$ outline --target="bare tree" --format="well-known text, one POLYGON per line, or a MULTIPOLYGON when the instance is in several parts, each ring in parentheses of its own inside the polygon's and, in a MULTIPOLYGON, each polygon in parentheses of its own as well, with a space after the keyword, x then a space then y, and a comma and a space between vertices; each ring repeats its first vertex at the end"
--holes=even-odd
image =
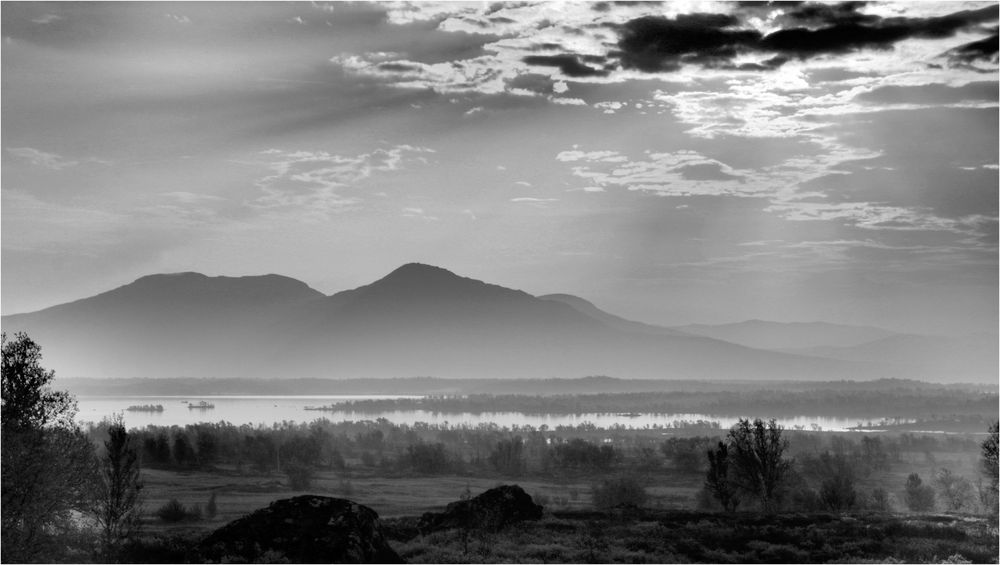
POLYGON ((140 529, 142 504, 141 495, 142 486, 141 473, 136 450, 126 429, 121 415, 114 415, 108 430, 109 439, 104 443, 105 451, 100 461, 100 475, 94 512, 97 523, 100 529, 102 556, 109 561, 115 561, 123 544, 134 538, 140 529))
POLYGON ((788 441, 782 438, 782 429, 773 418, 767 423, 760 419, 756 419, 752 422, 741 418, 738 423, 731 428, 727 438, 729 458, 733 467, 735 480, 740 489, 756 497, 759 501, 764 512, 772 512, 775 508, 777 491, 788 476, 791 469, 791 461, 782 457, 788 445, 788 441))

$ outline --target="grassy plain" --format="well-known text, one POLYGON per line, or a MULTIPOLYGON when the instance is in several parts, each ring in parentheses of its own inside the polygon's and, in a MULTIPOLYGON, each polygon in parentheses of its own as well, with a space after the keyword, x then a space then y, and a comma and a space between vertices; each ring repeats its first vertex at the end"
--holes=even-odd
MULTIPOLYGON (((643 510, 593 511, 589 481, 583 480, 550 481, 528 480, 516 481, 530 494, 547 505, 543 520, 513 526, 499 532, 475 531, 463 542, 464 531, 450 530, 412 536, 412 526, 422 512, 440 510, 468 488, 474 495, 498 484, 502 480, 452 475, 425 477, 393 477, 320 471, 308 493, 349 498, 373 508, 381 516, 392 546, 409 563, 675 563, 698 562, 733 563, 997 562, 996 520, 973 514, 920 514, 860 512, 838 514, 790 512, 767 516, 752 512, 731 514, 692 510, 701 481, 693 477, 679 477, 648 486, 649 502, 643 510)), ((218 512, 215 518, 169 525, 150 516, 146 525, 146 536, 194 541, 216 528, 276 500, 297 495, 275 476, 239 474, 233 469, 211 471, 145 471, 147 511, 175 497, 187 506, 205 505, 211 493, 216 492, 218 512)))

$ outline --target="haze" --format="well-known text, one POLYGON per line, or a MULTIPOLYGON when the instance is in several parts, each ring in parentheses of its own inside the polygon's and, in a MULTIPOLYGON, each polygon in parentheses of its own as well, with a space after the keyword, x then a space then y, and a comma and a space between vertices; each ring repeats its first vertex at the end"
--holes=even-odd
POLYGON ((856 4, 806 10, 791 5, 747 6, 734 3, 551 4, 37 3, 3 2, 2 306, 4 314, 32 311, 108 291, 152 273, 192 272, 231 276, 277 273, 302 281, 325 295, 371 283, 405 263, 420 262, 537 296, 560 292, 585 298, 614 315, 663 326, 730 323, 751 319, 871 326, 893 332, 957 336, 996 331, 997 323, 997 5, 969 2, 856 4), (878 33, 823 38, 794 30, 859 23, 878 33), (686 39, 678 44, 656 40, 661 32, 686 39))

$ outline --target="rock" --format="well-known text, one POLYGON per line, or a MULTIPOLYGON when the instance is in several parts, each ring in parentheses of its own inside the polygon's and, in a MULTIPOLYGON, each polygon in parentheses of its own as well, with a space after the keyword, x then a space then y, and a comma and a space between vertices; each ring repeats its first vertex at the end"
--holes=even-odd
POLYGON ((199 544, 198 551, 205 562, 252 562, 331 563, 404 563, 402 559, 386 542, 377 513, 367 507, 348 500, 328 497, 307 495, 277 501, 240 519, 233 521, 212 533, 199 544))
POLYGON ((428 512, 423 515, 418 524, 419 530, 424 533, 445 529, 461 527, 471 527, 492 530, 498 530, 508 525, 527 520, 536 520, 542 517, 542 506, 535 504, 530 496, 518 485, 503 485, 486 491, 470 500, 462 500, 448 504, 444 512, 438 513, 428 512))

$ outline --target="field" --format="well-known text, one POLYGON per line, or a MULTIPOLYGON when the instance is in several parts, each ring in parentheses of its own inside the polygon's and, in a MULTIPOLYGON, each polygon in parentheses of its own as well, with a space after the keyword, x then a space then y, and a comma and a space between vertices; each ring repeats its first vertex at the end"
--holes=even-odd
MULTIPOLYGON (((969 513, 948 514, 789 512, 768 516, 752 512, 726 513, 691 510, 701 483, 696 477, 648 487, 649 502, 642 510, 594 511, 590 486, 587 481, 565 482, 526 480, 517 482, 538 501, 547 502, 544 518, 537 522, 523 523, 498 532, 476 531, 463 543, 464 531, 450 530, 412 537, 413 524, 423 511, 439 510, 456 499, 467 488, 474 494, 497 485, 499 481, 454 475, 429 477, 370 477, 323 472, 317 474, 311 493, 348 498, 374 508, 381 517, 392 547, 410 563, 543 563, 547 562, 614 563, 713 562, 717 563, 896 562, 996 562, 997 546, 996 520, 969 513)), ((147 507, 154 508, 173 497, 188 505, 205 504, 211 491, 217 494, 218 514, 214 519, 168 525, 154 518, 147 520, 146 538, 152 547, 165 543, 184 548, 217 527, 277 500, 298 494, 271 476, 246 476, 224 471, 180 473, 154 470, 146 472, 147 507)), ((176 548, 172 558, 180 560, 184 553, 176 548)))

